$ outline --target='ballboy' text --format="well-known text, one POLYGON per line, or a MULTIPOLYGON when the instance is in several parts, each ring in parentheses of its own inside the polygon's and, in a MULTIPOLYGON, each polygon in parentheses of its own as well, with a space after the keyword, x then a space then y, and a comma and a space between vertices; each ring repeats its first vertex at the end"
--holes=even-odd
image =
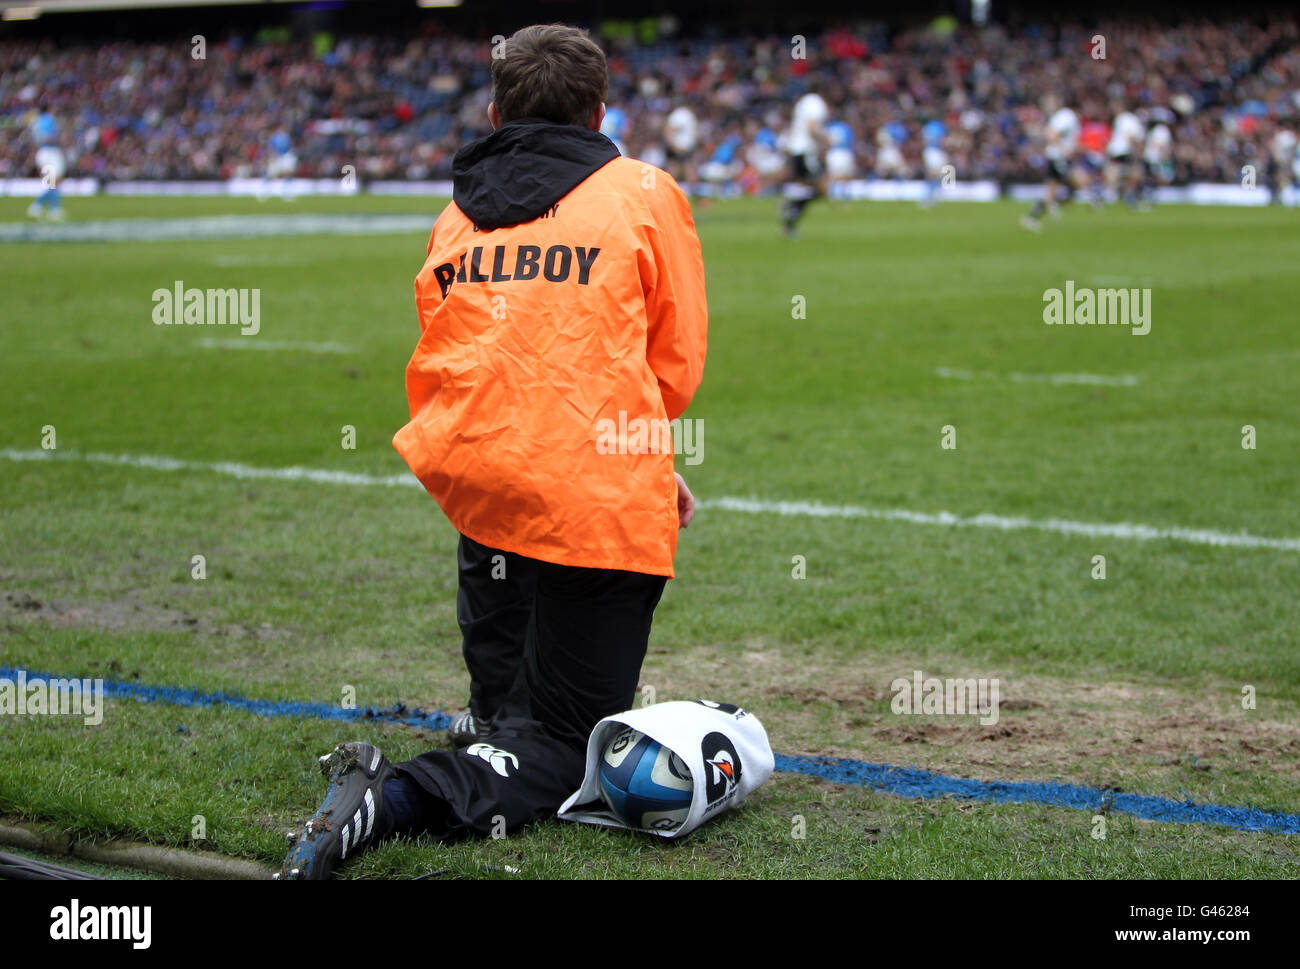
POLYGON ((492 247, 490 251, 479 245, 460 255, 458 263, 448 262, 435 267, 433 271, 445 299, 454 283, 472 283, 524 281, 541 278, 554 283, 563 283, 576 273, 577 285, 588 285, 592 268, 600 252, 600 248, 572 247, 554 244, 545 250, 534 245, 492 247))

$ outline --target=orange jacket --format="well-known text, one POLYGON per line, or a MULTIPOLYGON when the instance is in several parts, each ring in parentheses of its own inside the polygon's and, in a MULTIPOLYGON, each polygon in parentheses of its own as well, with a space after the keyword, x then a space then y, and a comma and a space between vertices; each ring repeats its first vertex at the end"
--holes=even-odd
POLYGON ((701 380, 706 350, 707 311, 701 250, 688 201, 669 174, 637 161, 618 156, 597 168, 536 219, 489 230, 476 226, 454 200, 438 218, 414 289, 422 334, 405 372, 411 420, 394 436, 394 445, 458 531, 480 543, 552 563, 672 576, 678 528, 671 444, 655 434, 636 436, 636 419, 653 420, 660 431, 685 411, 701 380), (633 430, 612 447, 611 427, 633 430))

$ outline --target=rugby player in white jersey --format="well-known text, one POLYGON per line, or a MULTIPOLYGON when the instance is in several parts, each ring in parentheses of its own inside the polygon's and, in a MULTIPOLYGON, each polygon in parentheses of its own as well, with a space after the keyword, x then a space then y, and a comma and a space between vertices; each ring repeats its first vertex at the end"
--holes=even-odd
POLYGON ((1122 104, 1117 103, 1112 107, 1117 109, 1111 131, 1111 137, 1106 150, 1107 159, 1105 176, 1108 191, 1133 208, 1138 207, 1140 190, 1143 180, 1143 154, 1146 138, 1146 127, 1135 113, 1126 109, 1122 104))
POLYGON ((1048 97, 1043 104, 1045 112, 1051 112, 1043 131, 1043 153, 1047 163, 1044 194, 1021 220, 1021 225, 1033 231, 1040 230, 1043 212, 1058 213, 1060 203, 1070 200, 1075 179, 1074 162, 1082 126, 1078 114, 1071 108, 1059 106, 1059 99, 1048 97))
POLYGON ((797 238, 796 226, 810 202, 826 193, 826 184, 824 158, 831 142, 826 127, 830 114, 826 101, 814 91, 810 91, 798 99, 794 106, 790 128, 786 141, 786 150, 790 160, 790 180, 785 187, 781 214, 784 234, 790 238, 797 238))
POLYGON ((1143 160, 1146 171, 1146 197, 1149 205, 1156 188, 1171 184, 1175 173, 1173 157, 1173 138, 1171 129, 1165 121, 1173 121, 1172 113, 1165 109, 1157 108, 1152 113, 1150 119, 1153 123, 1148 131, 1143 150, 1143 160))
POLYGON ((689 197, 694 194, 696 172, 694 156, 699 146, 700 130, 699 121, 691 109, 683 104, 673 109, 667 117, 664 130, 664 140, 666 152, 666 168, 689 197))
POLYGON ((1269 170, 1272 192, 1271 203, 1282 204, 1284 194, 1289 186, 1295 184, 1300 167, 1300 158, 1297 154, 1297 136, 1294 131, 1286 127, 1279 125, 1269 142, 1269 170))

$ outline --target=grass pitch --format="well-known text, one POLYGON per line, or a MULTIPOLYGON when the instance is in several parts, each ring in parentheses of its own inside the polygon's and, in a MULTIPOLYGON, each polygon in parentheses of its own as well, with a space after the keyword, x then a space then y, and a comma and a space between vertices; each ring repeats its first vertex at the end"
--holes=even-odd
MULTIPOLYGON (((0 462, 0 665, 337 705, 350 686, 360 705, 461 709, 467 690, 454 614, 455 533, 420 489, 254 479, 77 461, 89 452, 391 475, 405 471, 388 441, 407 416, 401 373, 418 334, 411 289, 428 237, 421 235, 0 246, 0 451, 37 451, 49 425, 66 460, 0 462), (179 280, 188 286, 261 290, 261 340, 286 346, 261 352, 200 344, 238 332, 153 325, 151 294, 179 280), (193 555, 206 557, 207 579, 191 578, 193 555), (341 447, 344 424, 356 428, 355 450, 341 447)), ((679 466, 700 499, 744 498, 885 510, 1300 537, 1295 491, 1300 452, 1299 212, 1271 209, 1071 210, 1036 236, 1017 227, 1018 205, 816 204, 795 243, 779 236, 773 202, 734 202, 698 212, 712 310, 705 382, 688 415, 704 420, 703 463, 679 466), (1043 292, 1065 285, 1151 289, 1151 332, 1043 325, 1043 292), (1062 373, 1119 381, 1060 383, 1062 373)), ((778 753, 844 756, 990 780, 1058 781, 1184 800, 1300 812, 1300 554, 1280 548, 993 527, 736 510, 704 507, 683 537, 641 678, 659 700, 704 697, 740 703, 761 717, 778 753), (1004 702, 999 721, 892 713, 890 683, 917 670, 934 677, 998 677, 1004 702)), ((779 772, 741 809, 676 844, 551 821, 501 841, 451 847, 400 840, 366 854, 340 877, 770 877, 1288 877, 1300 861, 1296 837, 1110 815, 1103 840, 1090 813, 1050 807, 904 798, 779 772)), ((342 724, 111 699, 99 728, 72 718, 0 716, 0 813, 56 822, 89 837, 119 835, 279 862, 285 831, 315 809, 324 788, 313 761, 339 739, 370 739, 398 760, 446 738, 390 723, 342 724)), ((69 199, 74 219, 341 212, 438 212, 436 200, 362 198, 298 201, 69 199)), ((23 200, 0 200, 0 220, 22 218, 23 200)))

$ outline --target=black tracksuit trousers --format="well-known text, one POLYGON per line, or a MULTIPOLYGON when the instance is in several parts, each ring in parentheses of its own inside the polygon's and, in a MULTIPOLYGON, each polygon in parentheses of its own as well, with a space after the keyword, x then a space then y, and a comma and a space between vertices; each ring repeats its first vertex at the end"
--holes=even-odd
POLYGON ((470 709, 479 725, 481 741, 459 751, 434 750, 394 767, 422 791, 426 832, 445 841, 512 830, 531 821, 551 816, 583 782, 587 739, 600 718, 631 709, 655 610, 666 584, 666 577, 625 571, 579 568, 548 563, 484 546, 462 535, 458 549, 459 579, 457 610, 465 659, 471 678, 470 709))

